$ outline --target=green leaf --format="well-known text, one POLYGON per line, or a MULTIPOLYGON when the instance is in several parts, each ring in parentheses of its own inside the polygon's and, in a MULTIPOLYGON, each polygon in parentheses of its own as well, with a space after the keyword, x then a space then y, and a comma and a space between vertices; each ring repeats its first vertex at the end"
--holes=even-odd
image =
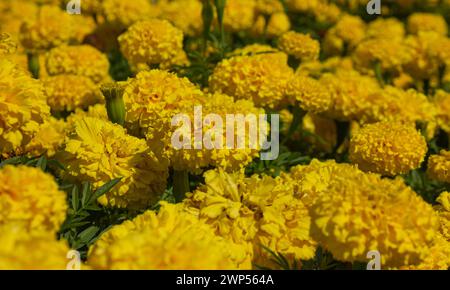
POLYGON ((117 178, 113 180, 112 180, 105 184, 95 191, 95 192, 92 196, 93 200, 97 200, 100 197, 108 192, 120 182, 122 178, 117 178))
POLYGON ((79 193, 78 188, 77 186, 73 186, 71 197, 72 197, 71 203, 72 201, 72 207, 76 212, 79 208, 79 193))
POLYGON ((37 161, 36 166, 37 168, 41 168, 42 171, 45 171, 47 166, 47 160, 45 156, 41 156, 37 161))
POLYGON ((90 187, 90 183, 88 182, 84 182, 82 186, 83 186, 82 191, 82 206, 85 207, 89 202, 91 198, 92 193, 90 187))
POLYGON ((0 168, 1 168, 7 165, 16 165, 23 164, 29 159, 23 156, 16 156, 18 157, 14 157, 5 160, 0 163, 0 168))
POLYGON ((99 231, 99 227, 95 226, 92 226, 83 231, 79 234, 79 242, 80 242, 84 244, 89 244, 89 243, 96 235, 99 231))

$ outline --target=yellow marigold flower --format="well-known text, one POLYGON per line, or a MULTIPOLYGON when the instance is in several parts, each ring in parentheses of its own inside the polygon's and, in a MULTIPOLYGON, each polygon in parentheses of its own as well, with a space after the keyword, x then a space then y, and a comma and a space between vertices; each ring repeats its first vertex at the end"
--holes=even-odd
POLYGON ((178 28, 182 30, 184 34, 191 36, 197 36, 203 31, 202 8, 203 6, 201 0, 175 0, 177 1, 164 2, 160 5, 162 10, 161 17, 168 20, 172 23, 178 28))
POLYGON ((295 100, 299 102, 300 106, 303 110, 310 111, 318 113, 328 111, 332 103, 332 98, 329 92, 323 87, 319 81, 309 77, 300 75, 295 75, 288 84, 286 91, 288 98, 295 102, 295 100))
POLYGON ((266 36, 269 37, 277 37, 290 30, 291 26, 290 20, 286 13, 282 12, 278 12, 271 15, 267 24, 266 31, 266 36))
POLYGON ((342 13, 341 9, 336 5, 333 3, 327 3, 319 2, 316 8, 310 11, 315 17, 316 21, 320 22, 318 23, 332 24, 336 23, 340 18, 342 13))
POLYGON ((16 151, 21 151, 22 146, 26 145, 33 137, 39 129, 39 126, 50 113, 50 109, 46 103, 46 98, 44 93, 44 89, 41 82, 30 77, 28 73, 18 68, 14 63, 2 59, 0 62, 0 108, 1 112, 0 117, 0 154, 7 154, 16 151))
POLYGON ((147 19, 152 17, 158 16, 158 9, 154 9, 154 8, 150 1, 144 0, 125 1, 119 0, 104 0, 101 5, 102 5, 102 13, 105 17, 106 21, 111 24, 120 28, 126 28, 130 26, 139 21, 147 19))
POLYGON ((412 13, 408 18, 407 28, 409 33, 413 34, 417 34, 422 31, 433 31, 445 36, 448 34, 448 26, 443 16, 438 14, 424 13, 412 13))
POLYGON ((51 77, 44 78, 43 81, 45 87, 47 98, 47 104, 51 107, 52 111, 72 111, 78 108, 86 108, 103 100, 102 95, 97 85, 89 78, 78 75, 67 75, 58 75, 51 77))
POLYGON ((320 51, 320 43, 316 40, 312 39, 310 35, 305 34, 297 33, 293 31, 289 31, 281 36, 278 41, 278 45, 279 49, 285 52, 290 55, 292 55, 296 58, 303 61, 314 60, 318 59, 320 51))
POLYGON ((9 34, 5 33, 0 33, 0 56, 9 55, 15 53, 17 49, 17 45, 14 40, 13 41, 11 37, 9 34))
POLYGON ((417 79, 425 80, 426 79, 431 79, 433 75, 437 76, 440 64, 439 54, 436 51, 435 47, 442 45, 441 43, 442 36, 434 32, 419 32, 419 35, 411 35, 406 38, 405 43, 410 49, 413 55, 413 57, 411 61, 405 65, 405 71, 417 79))
POLYGON ((260 14, 267 15, 271 15, 278 12, 283 12, 284 10, 283 3, 282 5, 281 1, 275 0, 256 0, 256 6, 255 8, 257 13, 260 14))
POLYGON ((307 12, 312 11, 319 6, 320 0, 285 0, 286 4, 288 8, 296 12, 307 12))
POLYGON ((444 238, 450 243, 450 193, 448 192, 444 192, 440 194, 436 201, 440 204, 435 208, 439 211, 438 212, 440 217, 440 225, 441 223, 440 231, 444 238))
POLYGON ((155 154, 149 150, 144 140, 127 135, 125 129, 120 126, 101 119, 87 117, 75 123, 74 128, 65 140, 64 149, 56 154, 55 158, 66 166, 66 170, 60 172, 62 178, 72 181, 90 181, 96 189, 114 178, 122 178, 119 184, 111 191, 98 200, 102 204, 114 207, 135 209, 146 208, 156 200, 157 196, 165 190, 167 174, 167 164, 156 158, 155 154))
POLYGON ((76 122, 81 120, 87 117, 92 117, 104 120, 109 120, 107 113, 106 106, 103 104, 95 104, 97 105, 90 106, 87 111, 78 108, 72 113, 68 116, 66 120, 68 125, 71 126, 75 125, 76 122))
POLYGON ((165 146, 163 141, 164 137, 170 130, 171 117, 182 110, 189 112, 193 110, 195 104, 203 104, 205 100, 203 92, 193 84, 186 78, 180 78, 174 74, 165 71, 157 70, 139 72, 136 77, 127 82, 123 97, 126 109, 126 127, 135 135, 143 137, 149 133, 148 137, 156 143, 161 139, 162 146, 165 146))
POLYGON ((89 45, 81 45, 77 46, 60 46, 49 51, 46 58, 46 67, 49 75, 53 76, 63 74, 70 74, 84 76, 89 78, 96 83, 99 83, 109 78, 109 61, 105 55, 95 48, 89 45))
POLYGON ((287 65, 287 56, 283 56, 277 52, 273 54, 264 54, 249 56, 238 56, 226 59, 217 65, 209 80, 210 89, 214 92, 222 92, 240 99, 250 99, 258 106, 276 107, 284 101, 286 87, 293 74, 293 70, 287 65))
POLYGON ((259 177, 255 176, 247 178, 241 173, 236 172, 230 174, 220 171, 209 171, 205 173, 205 185, 201 186, 188 197, 184 202, 189 209, 199 213, 200 217, 216 229, 217 234, 239 244, 253 246, 248 253, 255 263, 263 265, 269 263, 270 254, 259 248, 261 244, 276 252, 283 254, 289 259, 308 259, 314 256, 315 248, 315 242, 309 238, 309 228, 310 220, 302 202, 294 197, 291 187, 279 178, 275 179, 267 176, 259 177))
POLYGON ((182 31, 175 27, 166 20, 153 19, 139 22, 133 25, 123 34, 119 38, 120 48, 125 57, 133 64, 144 63, 149 65, 162 63, 168 61, 176 56, 182 50, 183 44, 183 35, 182 31))
POLYGON ((95 32, 96 28, 97 28, 97 24, 92 16, 80 15, 72 15, 70 16, 74 18, 71 20, 77 24, 74 24, 75 34, 76 43, 83 43, 86 37, 87 36, 95 32))
POLYGON ((0 31, 8 33, 14 38, 17 43, 19 43, 19 35, 21 26, 25 18, 29 21, 34 20, 37 18, 39 7, 34 3, 30 1, 1 1, 0 4, 0 31))
POLYGON ((254 23, 255 15, 255 10, 256 0, 227 0, 224 12, 224 27, 228 30, 234 32, 238 32, 244 30, 250 29, 254 23))
POLYGON ((326 53, 330 55, 341 54, 347 52, 343 50, 351 51, 363 40, 365 36, 366 26, 363 20, 357 16, 345 15, 328 31, 324 39, 323 48, 326 53))
POLYGON ((396 40, 400 40, 404 38, 405 34, 405 29, 404 25, 401 21, 396 18, 378 18, 372 22, 368 23, 366 34, 367 38, 385 39, 396 40))
POLYGON ((435 239, 433 244, 430 248, 430 253, 420 264, 411 266, 401 267, 402 270, 447 270, 450 266, 450 242, 445 239, 441 234, 438 234, 435 239))
POLYGON ((371 100, 372 106, 366 115, 367 119, 374 121, 401 121, 407 123, 413 124, 417 122, 434 123, 436 114, 437 114, 435 106, 430 102, 426 96, 412 89, 408 90, 404 90, 389 86, 387 86, 383 89, 371 95, 371 100))
POLYGON ((371 108, 373 104, 371 98, 372 95, 380 90, 378 82, 373 77, 364 76, 353 70, 339 70, 334 74, 329 73, 323 74, 320 80, 321 84, 328 90, 332 97, 332 105, 326 115, 332 118, 343 120, 359 120, 363 118, 371 108))
POLYGON ((67 124, 63 120, 59 120, 53 117, 49 117, 44 123, 40 125, 39 129, 31 141, 26 145, 24 150, 28 155, 33 156, 39 156, 44 154, 48 157, 53 157, 63 144, 66 133, 67 128, 67 124))
MULTIPOLYGON (((244 55, 255 55, 259 54, 276 53, 281 53, 282 55, 285 53, 283 53, 277 49, 269 45, 267 45, 255 43, 256 44, 251 44, 234 50, 229 56, 244 55)), ((285 56, 279 56, 282 58, 285 56)))
MULTIPOLYGON (((245 123, 246 128, 244 139, 246 145, 245 148, 226 149, 227 136, 226 130, 215 133, 214 141, 220 138, 221 147, 209 149, 204 146, 201 150, 195 149, 195 140, 192 140, 191 149, 176 150, 172 148, 166 150, 174 169, 179 170, 187 170, 193 172, 197 172, 204 168, 211 167, 220 168, 228 171, 232 171, 244 168, 247 165, 255 158, 259 156, 260 144, 254 144, 254 147, 250 147, 251 137, 251 130, 256 130, 262 126, 258 119, 260 115, 264 114, 264 109, 256 108, 250 100, 240 100, 234 101, 232 97, 218 93, 206 96, 207 101, 202 108, 203 115, 214 114, 219 116, 225 121, 228 115, 240 115, 245 116, 251 114, 256 117, 255 122, 249 121, 245 123)), ((203 125, 203 137, 211 133, 212 126, 203 125)), ((194 108, 192 107, 187 111, 180 111, 193 119, 192 113, 194 108)), ((235 145, 237 146, 238 130, 234 130, 235 145)), ((172 139, 174 128, 168 132, 168 140, 172 139)), ((221 129, 225 128, 228 124, 223 123, 221 129)), ((190 137, 191 132, 187 132, 190 137)), ((215 123, 215 126, 221 126, 215 123)), ((238 127, 243 125, 237 125, 238 127)))
POLYGON ((297 74, 310 76, 318 79, 323 75, 321 74, 340 71, 354 71, 354 67, 352 58, 348 57, 331 57, 322 62, 318 60, 302 62, 295 73, 297 74))
POLYGON ((438 90, 433 98, 433 102, 435 105, 437 112, 437 116, 436 116, 438 124, 445 132, 450 133, 450 93, 448 93, 444 92, 446 91, 438 90))
POLYGON ((58 241, 55 234, 44 231, 35 231, 30 232, 20 224, 14 223, 0 225, 1 236, 0 234, 0 242, 2 246, 0 249, 0 270, 65 270, 69 261, 66 257, 70 249, 65 241, 58 241))
POLYGON ((405 185, 401 178, 393 179, 382 179, 378 174, 367 174, 360 171, 356 168, 345 164, 335 164, 321 163, 312 165, 318 169, 309 169, 308 180, 304 180, 303 189, 318 193, 310 207, 312 237, 331 252, 335 258, 341 261, 365 261, 367 253, 373 249, 381 252, 382 267, 397 267, 410 264, 415 265, 424 260, 429 255, 429 248, 432 244, 437 233, 438 225, 438 219, 432 207, 422 200, 412 189, 405 185))
POLYGON ((410 49, 402 42, 386 38, 381 39, 370 39, 360 43, 355 50, 353 56, 355 64, 365 70, 370 72, 374 70, 375 64, 379 63, 383 71, 392 71, 397 72, 402 70, 402 66, 412 60, 413 55, 410 49))
POLYGON ((450 183, 450 151, 448 151, 442 150, 439 155, 433 155, 429 158, 428 163, 428 168, 427 172, 430 177, 436 180, 443 182, 450 183))
POLYGON ((114 227, 105 233, 101 237, 91 249, 88 258, 89 264, 95 269, 135 269, 160 270, 167 269, 212 270, 237 269, 238 266, 233 256, 236 255, 235 248, 229 242, 215 234, 211 227, 193 215, 183 210, 180 205, 172 205, 163 202, 159 213, 149 211, 131 221, 127 221, 120 225, 114 227))
POLYGON ((73 21, 70 15, 56 6, 41 6, 39 9, 38 15, 36 19, 25 19, 20 32, 20 39, 23 46, 28 49, 36 51, 44 50, 67 43, 72 40, 76 39, 75 23, 73 21))
POLYGON ((7 224, 13 222, 22 222, 28 231, 47 231, 56 234, 66 217, 67 206, 66 201, 66 194, 58 189, 58 185, 52 176, 43 172, 39 169, 25 166, 5 166, 0 171, 0 224, 7 224))
POLYGON ((370 124, 365 126, 351 138, 350 145, 350 158, 353 163, 357 164, 362 170, 393 176, 400 174, 404 174, 419 167, 423 161, 428 148, 425 138, 412 126, 393 122, 379 122, 381 123, 370 124))

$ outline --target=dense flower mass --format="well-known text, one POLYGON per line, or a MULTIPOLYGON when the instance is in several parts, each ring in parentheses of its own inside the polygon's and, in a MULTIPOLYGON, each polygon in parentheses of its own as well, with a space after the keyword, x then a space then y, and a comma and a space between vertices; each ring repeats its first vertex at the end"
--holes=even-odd
POLYGON ((365 126, 353 136, 350 142, 350 158, 353 163, 357 164, 362 170, 393 176, 406 173, 420 166, 424 159, 427 151, 427 145, 425 139, 414 127, 393 122, 379 122, 381 123, 370 124, 365 126))
POLYGON ((224 239, 214 234, 213 229, 193 215, 183 210, 181 206, 177 205, 164 204, 158 213, 150 211, 120 225, 114 227, 109 231, 102 235, 93 247, 89 256, 90 265, 95 269, 156 269, 160 270, 167 269, 209 269, 213 270, 228 269, 237 269, 237 265, 234 259, 235 252, 224 239))
POLYGON ((167 166, 157 158, 153 152, 149 151, 145 141, 128 135, 122 127, 97 118, 87 117, 75 123, 73 131, 69 132, 64 144, 64 149, 58 153, 56 157, 61 163, 66 165, 66 169, 61 171, 62 176, 71 180, 90 180, 96 188, 115 178, 122 178, 116 189, 98 200, 103 204, 107 204, 116 207, 142 208, 154 201, 165 186, 165 178, 167 174, 167 166))
POLYGON ((408 269, 450 269, 450 0, 99 0, 0 0, 0 269, 115 269, 237 270, 408 269))
POLYGON ((0 169, 0 224, 6 224, 14 222, 23 223, 25 228, 29 230, 48 231, 56 233, 65 218, 67 208, 65 193, 59 190, 57 184, 51 175, 43 173, 38 169, 23 166, 19 167, 7 166, 0 169))

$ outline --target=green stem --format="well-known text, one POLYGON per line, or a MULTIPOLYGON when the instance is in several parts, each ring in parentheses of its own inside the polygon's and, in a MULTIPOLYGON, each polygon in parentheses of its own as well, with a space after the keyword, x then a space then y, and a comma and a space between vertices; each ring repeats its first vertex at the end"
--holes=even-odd
POLYGON ((108 115, 110 121, 116 124, 123 126, 125 122, 125 107, 123 99, 124 88, 119 85, 120 84, 114 83, 109 83, 111 84, 106 84, 101 87, 101 90, 106 100, 106 107, 108 115))
POLYGON ((28 68, 31 73, 33 77, 33 78, 38 79, 39 77, 40 67, 39 60, 39 56, 38 54, 29 52, 27 55, 28 61, 28 68))
POLYGON ((173 177, 173 190, 175 197, 176 201, 179 202, 183 201, 186 195, 190 190, 189 179, 189 175, 187 171, 182 171, 174 170, 173 177))
POLYGON ((385 85, 384 79, 383 76, 381 67, 381 63, 380 62, 376 62, 374 66, 374 69, 375 75, 381 87, 384 87, 385 85))

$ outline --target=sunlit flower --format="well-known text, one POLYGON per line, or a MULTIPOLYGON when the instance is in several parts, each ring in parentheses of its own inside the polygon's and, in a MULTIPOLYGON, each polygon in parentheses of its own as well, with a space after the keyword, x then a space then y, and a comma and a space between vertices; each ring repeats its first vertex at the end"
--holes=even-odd
POLYGON ((120 183, 111 191, 99 199, 100 203, 114 207, 135 209, 144 208, 155 202, 158 195, 162 193, 166 185, 167 171, 167 164, 158 159, 153 152, 149 150, 144 140, 127 135, 125 129, 120 126, 101 119, 87 117, 76 122, 72 131, 68 135, 65 141, 63 150, 54 157, 67 167, 60 172, 62 178, 72 181, 90 181, 96 189, 115 178, 121 178, 120 183))
POLYGON ((310 35, 302 34, 291 31, 286 33, 285 33, 279 38, 278 43, 278 47, 283 51, 290 55, 294 56, 300 60, 314 60, 318 59, 320 51, 320 43, 316 40, 312 39, 310 35))
POLYGON ((66 217, 67 204, 66 203, 66 194, 58 189, 58 185, 52 176, 36 168, 21 166, 16 167, 12 166, 7 166, 0 169, 0 225, 16 222, 23 223, 24 227, 29 231, 47 231, 56 234, 66 217))
POLYGON ((439 181, 444 182, 450 183, 450 151, 448 151, 442 150, 439 155, 433 155, 429 158, 428 163, 428 168, 427 172, 431 178, 432 178, 439 181))

